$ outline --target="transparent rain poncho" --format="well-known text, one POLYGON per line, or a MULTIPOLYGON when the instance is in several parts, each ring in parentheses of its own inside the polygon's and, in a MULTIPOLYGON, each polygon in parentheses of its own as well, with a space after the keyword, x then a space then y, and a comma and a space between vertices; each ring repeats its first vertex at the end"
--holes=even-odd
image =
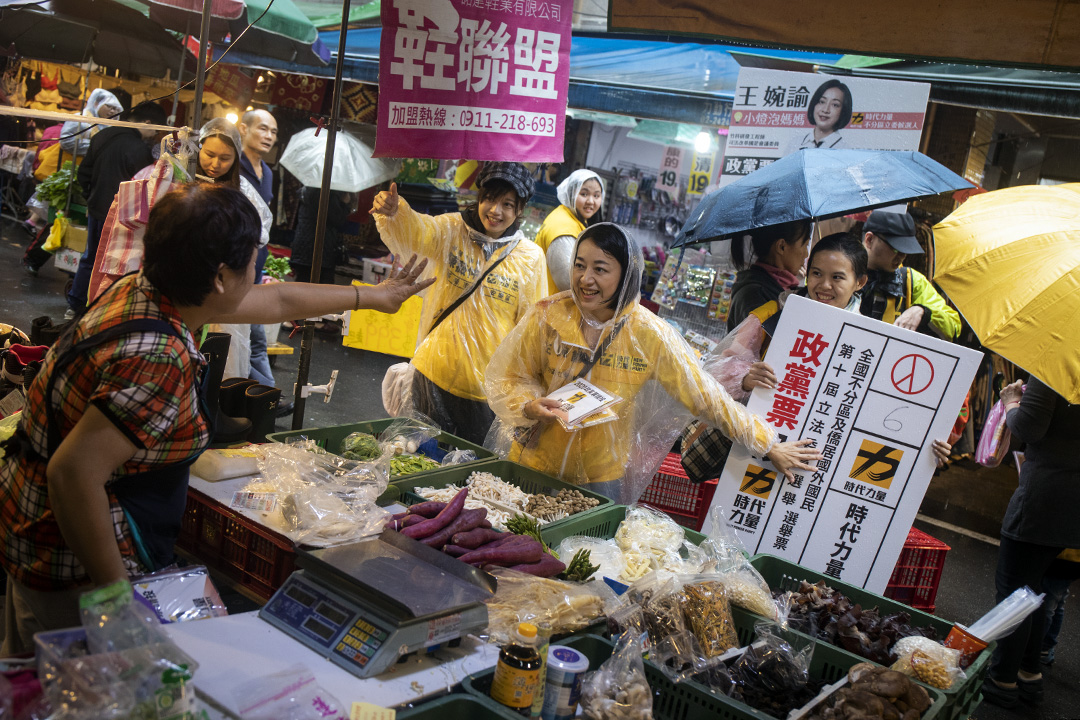
MULTIPOLYGON (((239 132, 235 125, 224 118, 213 118, 203 125, 199 133, 198 142, 200 146, 210 137, 220 136, 228 140, 232 145, 237 154, 234 161, 238 166, 243 149, 243 143, 239 132)), ((269 240, 269 232, 273 222, 273 216, 268 206, 251 183, 241 175, 239 188, 252 204, 258 213, 261 221, 260 247, 265 246, 269 240)), ((212 181, 200 175, 199 179, 205 181, 212 181)))
POLYGON ((500 346, 487 369, 485 387, 489 404, 498 417, 485 443, 500 455, 576 484, 585 484, 625 505, 637 500, 688 420, 695 417, 717 427, 759 456, 769 452, 777 440, 774 430, 733 400, 728 392, 699 365, 693 352, 673 327, 638 304, 643 255, 627 231, 610 223, 598 223, 581 235, 576 247, 596 233, 614 233, 628 253, 629 263, 611 321, 603 322, 581 310, 577 286, 537 303, 500 346), (541 424, 523 415, 526 404, 574 381, 599 348, 602 355, 583 377, 603 390, 623 399, 612 408, 618 419, 568 433, 558 422, 541 424), (586 333, 597 336, 593 345, 586 342, 586 333))
MULTIPOLYGON (((73 120, 64 122, 61 131, 59 142, 63 151, 85 157, 88 151, 91 139, 95 134, 106 126, 73 120)), ((124 110, 121 104, 114 94, 102 88, 92 90, 83 109, 82 115, 89 117, 113 118, 124 110)))
POLYGON ((603 206, 605 188, 603 179, 593 171, 580 168, 572 173, 557 186, 557 196, 561 205, 548 215, 536 236, 535 241, 544 251, 548 265, 548 290, 550 294, 568 289, 576 237, 585 229, 586 225, 576 211, 576 198, 583 184, 589 180, 595 180, 600 186, 601 193, 600 206, 603 206))
POLYGON ((495 240, 467 225, 460 211, 431 217, 414 211, 400 196, 394 216, 375 214, 377 226, 384 243, 400 259, 406 259, 414 253, 429 260, 424 277, 436 276, 436 283, 425 291, 420 324, 420 340, 412 362, 413 367, 437 386, 456 396, 471 400, 484 400, 483 376, 486 367, 496 349, 532 305, 544 296, 546 288, 546 267, 542 251, 519 231, 495 240), (483 271, 507 253, 506 257, 485 279, 482 287, 477 289, 432 332, 428 333, 433 321, 466 290, 470 288, 483 271))

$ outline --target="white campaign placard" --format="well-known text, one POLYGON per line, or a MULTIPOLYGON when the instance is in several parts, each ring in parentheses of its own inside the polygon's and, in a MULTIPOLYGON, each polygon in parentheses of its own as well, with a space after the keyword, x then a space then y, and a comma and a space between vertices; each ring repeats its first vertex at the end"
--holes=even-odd
POLYGON ((739 75, 719 183, 722 187, 780 158, 806 147, 878 150, 918 150, 921 137, 930 84, 751 68, 742 68, 739 75), (819 103, 823 106, 820 115, 816 110, 819 103))
MULTIPOLYGON (((981 360, 981 353, 794 295, 787 301, 765 359, 776 373, 779 382, 776 391, 754 390, 747 407, 774 427, 782 439, 812 438, 823 455, 814 473, 799 473, 793 482, 778 474, 768 461, 752 456, 742 445, 734 444, 713 499, 750 553, 770 553, 879 594, 884 591, 936 467, 931 441, 948 437, 981 360)), ((701 531, 709 533, 711 517, 701 531)))

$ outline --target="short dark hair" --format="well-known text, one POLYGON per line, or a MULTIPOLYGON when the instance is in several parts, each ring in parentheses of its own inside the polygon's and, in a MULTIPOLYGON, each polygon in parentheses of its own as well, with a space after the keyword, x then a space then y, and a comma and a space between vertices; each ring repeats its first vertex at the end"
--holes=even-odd
POLYGON ((867 275, 868 265, 868 251, 855 235, 847 232, 837 232, 822 238, 814 244, 810 252, 807 267, 811 266, 815 256, 820 252, 839 252, 845 255, 851 263, 856 279, 867 275))
POLYGON ((745 233, 741 233, 731 238, 731 255, 733 263, 740 269, 747 267, 756 259, 764 258, 769 254, 774 244, 783 238, 790 242, 795 242, 810 235, 812 227, 810 220, 796 220, 754 229, 745 233), (749 235, 753 252, 753 257, 746 257, 743 238, 744 235, 749 235))
POLYGON ((164 109, 157 103, 150 101, 145 101, 131 109, 123 119, 133 122, 143 122, 156 125, 163 125, 167 124, 167 116, 164 109))
POLYGON ((181 306, 199 306, 211 292, 216 274, 222 264, 235 271, 245 269, 260 241, 261 221, 253 205, 241 192, 223 185, 204 183, 191 183, 164 195, 151 210, 144 238, 143 272, 153 285, 174 303, 181 306))
POLYGON ((506 181, 501 179, 494 178, 487 181, 484 186, 478 188, 477 193, 477 204, 489 199, 495 200, 508 192, 514 195, 516 209, 519 215, 524 209, 528 199, 519 196, 513 185, 506 181))
MULTIPOLYGON (((614 258, 620 264, 620 277, 618 286, 609 303, 614 303, 623 298, 625 287, 640 288, 641 280, 641 268, 636 266, 631 270, 630 253, 631 249, 629 244, 634 241, 625 231, 612 223, 602 223, 590 227, 583 231, 579 237, 577 247, 586 240, 593 242, 600 250, 614 258)), ((615 308, 616 312, 622 311, 622 305, 615 308)))
POLYGON ((811 126, 817 126, 813 116, 814 108, 827 90, 834 88, 841 89, 843 96, 841 114, 832 130, 836 131, 842 129, 850 122, 853 110, 853 101, 851 92, 847 85, 836 79, 831 79, 820 85, 811 98, 807 110, 807 119, 811 126))

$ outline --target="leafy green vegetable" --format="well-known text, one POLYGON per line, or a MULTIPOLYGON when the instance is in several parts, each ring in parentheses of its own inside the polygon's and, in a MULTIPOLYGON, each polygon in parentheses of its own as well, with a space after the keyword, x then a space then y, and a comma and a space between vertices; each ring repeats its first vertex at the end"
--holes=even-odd
POLYGON ((529 536, 540 542, 544 551, 552 555, 553 557, 558 558, 558 553, 549 547, 542 538, 540 532, 539 524, 537 520, 522 514, 516 514, 506 522, 506 527, 509 532, 516 534, 529 536))
MULTIPOLYGON (((61 208, 66 206, 69 187, 75 180, 75 169, 72 161, 66 161, 61 169, 55 172, 38 185, 37 190, 38 198, 52 207, 61 208)), ((85 205, 86 201, 77 182, 76 181, 72 196, 72 203, 85 205)))
POLYGON ((369 434, 360 432, 354 432, 347 436, 342 442, 339 449, 339 454, 348 459, 360 461, 366 461, 378 458, 381 454, 381 449, 375 437, 369 434))
POLYGON ((266 259, 264 266, 264 273, 279 280, 284 280, 287 275, 291 272, 291 267, 288 259, 283 257, 277 257, 273 255, 269 255, 266 259))
POLYGON ((390 461, 390 476, 406 475, 441 467, 438 462, 426 457, 415 455, 407 455, 404 454, 393 456, 390 461))
POLYGON ((585 582, 598 570, 600 566, 591 564, 591 551, 586 549, 579 549, 575 554, 563 573, 559 577, 567 581, 585 582))

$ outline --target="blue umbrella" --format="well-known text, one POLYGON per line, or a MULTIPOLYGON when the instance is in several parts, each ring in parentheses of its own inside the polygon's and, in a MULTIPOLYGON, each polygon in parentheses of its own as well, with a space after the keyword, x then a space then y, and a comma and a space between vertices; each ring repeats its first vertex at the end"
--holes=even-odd
POLYGON ((942 165, 919 152, 824 149, 804 149, 780 159, 706 196, 699 204, 676 237, 675 247, 724 238, 754 229, 802 219, 821 220, 906 202, 918 198, 973 187, 971 183, 942 165))

